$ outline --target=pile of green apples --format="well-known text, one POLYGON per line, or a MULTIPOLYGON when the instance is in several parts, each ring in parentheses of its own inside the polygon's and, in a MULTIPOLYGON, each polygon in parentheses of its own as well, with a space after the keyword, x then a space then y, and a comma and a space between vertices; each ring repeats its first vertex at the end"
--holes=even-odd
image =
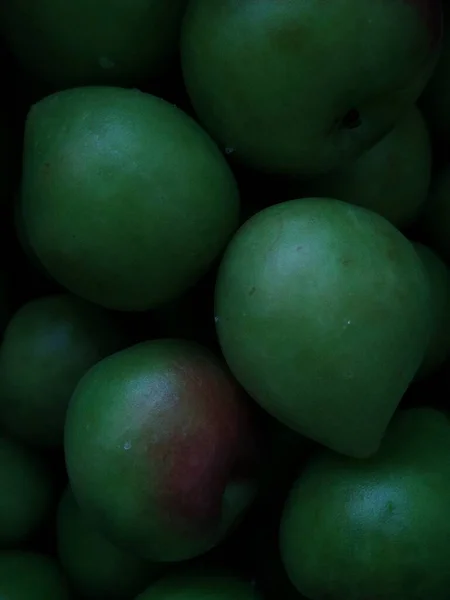
POLYGON ((437 0, 4 0, 0 4, 0 61, 4 86, 0 116, 1 261, 0 273, 0 600, 450 600, 450 191, 450 4, 437 0))

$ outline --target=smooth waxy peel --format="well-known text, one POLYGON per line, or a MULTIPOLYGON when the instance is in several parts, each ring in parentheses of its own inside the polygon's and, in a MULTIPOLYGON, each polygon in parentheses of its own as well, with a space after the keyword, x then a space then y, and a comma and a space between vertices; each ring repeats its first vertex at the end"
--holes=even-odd
POLYGON ((67 487, 60 501, 57 514, 58 557, 71 584, 85 598, 101 600, 106 597, 116 600, 128 599, 143 590, 156 575, 160 571, 159 567, 123 552, 112 544, 105 538, 85 516, 78 506, 71 490, 67 487))
MULTIPOLYGON (((383 216, 396 226, 401 228, 410 225, 418 215, 426 200, 430 185, 432 161, 431 142, 427 127, 419 110, 414 106, 397 122, 393 129, 376 144, 346 168, 331 172, 303 184, 303 196, 317 196, 334 198, 367 208, 383 216)), ((302 189, 299 181, 296 187, 302 189)))
POLYGON ((367 456, 376 451, 388 423, 423 359, 431 330, 431 310, 429 290, 423 266, 409 241, 385 219, 365 209, 334 200, 314 198, 287 202, 266 209, 247 221, 230 243, 219 270, 216 291, 216 327, 224 355, 233 373, 249 394, 269 412, 297 431, 339 452, 360 457, 367 456))
POLYGON ((399 117, 419 96, 430 76, 439 54, 442 29, 440 0, 421 2, 410 0, 336 0, 332 2, 295 0, 288 2, 273 0, 238 2, 234 0, 191 0, 184 18, 181 40, 181 54, 185 84, 200 121, 223 148, 228 148, 232 159, 260 170, 309 176, 325 172, 346 164, 371 146, 392 128, 399 117))
POLYGON ((448 416, 432 409, 422 408, 398 412, 387 431, 379 451, 375 456, 364 461, 356 460, 327 451, 320 452, 313 457, 294 485, 286 504, 280 528, 280 547, 285 568, 297 589, 311 600, 330 598, 338 600, 360 600, 364 598, 376 598, 380 600, 447 599, 450 580, 447 560, 450 550, 450 529, 447 517, 450 498, 450 430, 448 416))
POLYGON ((178 297, 198 280, 208 269, 238 225, 239 213, 239 194, 233 175, 218 148, 196 123, 176 107, 158 98, 136 90, 105 87, 88 87, 69 90, 49 96, 32 107, 27 119, 24 146, 24 161, 20 208, 23 231, 33 252, 52 277, 75 294, 106 307, 121 310, 146 310, 178 297))
POLYGON ((36 299, 22 306, 8 323, 0 350, 0 421, 6 429, 26 442, 43 446, 62 446, 66 411, 71 395, 79 380, 90 367, 106 356, 120 349, 125 343, 123 334, 108 313, 97 306, 69 294, 57 294, 36 299))
POLYGON ((67 417, 65 437, 66 464, 73 492, 81 508, 113 543, 138 556, 148 559, 166 561, 187 559, 205 552, 224 537, 253 499, 256 492, 256 468, 257 456, 255 432, 242 391, 221 364, 208 352, 194 343, 170 340, 158 340, 131 347, 100 362, 83 377, 72 398, 67 417))

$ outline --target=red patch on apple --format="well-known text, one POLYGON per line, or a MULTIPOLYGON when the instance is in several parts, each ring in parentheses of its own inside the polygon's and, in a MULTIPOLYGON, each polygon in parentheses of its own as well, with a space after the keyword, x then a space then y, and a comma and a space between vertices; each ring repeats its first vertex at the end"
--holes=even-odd
POLYGON ((431 41, 433 47, 439 43, 442 37, 443 31, 442 0, 403 0, 418 10, 426 24, 427 28, 430 33, 431 41))
POLYGON ((215 526, 220 520, 223 495, 228 482, 251 477, 257 454, 255 436, 248 408, 243 400, 241 391, 231 378, 218 366, 208 360, 201 360, 197 358, 176 365, 176 379, 179 383, 179 396, 180 408, 186 421, 183 428, 178 421, 165 444, 157 450, 161 458, 159 495, 161 509, 177 527, 201 530, 215 526))

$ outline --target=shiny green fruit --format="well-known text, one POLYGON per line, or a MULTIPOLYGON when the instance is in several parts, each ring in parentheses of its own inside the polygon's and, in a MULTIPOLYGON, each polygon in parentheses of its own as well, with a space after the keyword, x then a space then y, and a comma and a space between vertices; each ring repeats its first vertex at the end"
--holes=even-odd
POLYGON ((40 554, 28 552, 2 552, 0 556, 0 596, 2 600, 67 600, 71 598, 66 582, 56 562, 50 557, 40 554))
MULTIPOLYGON (((0 547, 9 548, 28 540, 43 523, 52 507, 54 492, 53 480, 45 464, 34 452, 14 441, 2 436, 0 440, 0 487, 2 491, 0 495, 0 547)), ((3 599, 0 586, 0 597, 3 599)))
POLYGON ((21 204, 24 232, 32 249, 46 271, 58 282, 77 295, 106 307, 122 310, 145 310, 176 298, 197 281, 208 269, 237 227, 239 215, 239 196, 234 178, 223 156, 213 142, 193 120, 174 106, 158 98, 137 90, 106 87, 87 87, 69 90, 47 97, 31 108, 26 123, 21 204))
POLYGON ((216 290, 216 327, 223 352, 230 369, 249 394, 270 413, 295 430, 339 452, 362 457, 375 453, 388 423, 423 359, 431 330, 431 311, 428 284, 422 264, 410 242, 384 218, 363 208, 330 199, 313 198, 286 202, 261 211, 243 225, 228 246, 219 269, 216 290))
POLYGON ((42 0, 38 4, 32 0, 3 0, 0 9, 0 29, 9 47, 27 71, 57 89, 89 84, 128 84, 151 77, 167 70, 177 53, 180 22, 186 5, 186 0, 171 0, 170 4, 162 0, 133 0, 126 2, 103 0, 90 1, 42 0))
POLYGON ((439 55, 442 30, 441 0, 335 0, 331 3, 320 0, 264 0, 239 2, 235 0, 190 0, 182 26, 181 55, 185 84, 200 121, 222 148, 227 149, 233 159, 259 170, 308 176, 323 173, 347 164, 376 142, 393 127, 397 120, 417 99, 429 78, 439 55))
POLYGON ((159 571, 158 567, 124 552, 117 548, 95 529, 79 508, 71 490, 67 488, 60 501, 57 517, 58 556, 66 575, 73 586, 83 597, 92 600, 107 598, 117 600, 122 600, 130 598, 144 589, 159 571))
POLYGON ((367 208, 381 215, 398 227, 404 227, 410 224, 418 215, 427 197, 431 175, 431 141, 423 118, 418 108, 412 107, 398 122, 390 133, 346 168, 322 176, 304 184, 305 196, 318 196, 334 198, 367 208))
POLYGON ((432 331, 424 360, 418 372, 417 377, 423 378, 435 371, 441 366, 450 355, 450 273, 448 268, 438 255, 425 245, 416 242, 414 246, 417 253, 422 261, 429 280, 432 318, 432 331))
POLYGON ((293 583, 309 600, 358 600, 371 598, 381 600, 447 600, 450 581, 448 558, 450 551, 450 523, 448 519, 448 508, 450 501, 450 425, 447 415, 431 409, 421 408, 399 412, 390 425, 378 453, 373 457, 364 461, 341 456, 325 450, 312 459, 295 484, 286 503, 280 529, 280 544, 284 564, 293 583))
POLYGON ((233 576, 201 575, 184 575, 164 578, 149 587, 144 593, 140 594, 136 600, 262 600, 260 594, 255 590, 253 585, 249 582, 243 581, 233 576))
POLYGON ((71 395, 79 380, 91 366, 106 356, 120 349, 124 343, 121 334, 113 320, 104 310, 69 294, 57 294, 36 299, 22 306, 11 319, 6 329, 0 351, 0 422, 7 430, 27 442, 45 446, 62 445, 66 411, 71 395))
POLYGON ((255 465, 259 454, 256 448, 255 430, 245 397, 225 368, 210 352, 195 343, 173 340, 156 340, 136 345, 106 358, 90 369, 77 386, 69 406, 65 434, 65 456, 70 483, 78 504, 99 531, 124 550, 149 560, 171 561, 187 559, 206 552, 221 540, 238 521, 255 496, 257 485, 255 465))

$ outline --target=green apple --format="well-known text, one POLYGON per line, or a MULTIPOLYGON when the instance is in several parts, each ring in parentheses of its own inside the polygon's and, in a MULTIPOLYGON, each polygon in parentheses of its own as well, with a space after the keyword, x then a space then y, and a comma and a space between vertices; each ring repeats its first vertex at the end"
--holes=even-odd
POLYGON ((428 283, 423 266, 411 243, 387 220, 371 211, 336 200, 312 198, 281 203, 261 211, 243 225, 228 246, 219 269, 216 288, 216 326, 223 353, 232 372, 250 395, 267 411, 293 429, 339 452, 361 457, 368 456, 377 450, 384 431, 404 393, 422 362, 431 331, 431 308, 428 283))
POLYGON ((33 300, 22 306, 13 316, 7 326, 0 350, 0 387, 1 391, 0 422, 9 432, 29 443, 47 446, 62 445, 66 411, 71 395, 79 380, 91 366, 106 356, 120 349, 125 344, 124 337, 112 318, 103 309, 69 294, 56 294, 33 300))
POLYGON ((330 598, 338 600, 357 600, 373 598, 379 600, 447 600, 450 581, 448 558, 450 551, 450 523, 448 517, 448 507, 450 503, 450 424, 448 416, 433 409, 419 408, 399 412, 391 423, 378 453, 373 457, 364 461, 342 456, 324 449, 315 456, 299 477, 288 497, 280 526, 280 544, 283 561, 290 578, 299 591, 311 600, 330 598))
POLYGON ((37 3, 32 0, 3 0, 0 6, 0 30, 8 45, 26 70, 57 89, 89 84, 125 84, 134 83, 164 71, 177 54, 179 27, 187 0, 172 0, 169 4, 163 0, 134 0, 125 3, 106 0, 67 2, 63 0, 43 0, 37 3))
POLYGON ((32 107, 27 118, 24 143, 24 159, 20 206, 23 231, 32 250, 47 272, 58 282, 77 295, 106 307, 121 310, 146 310, 174 299, 188 289, 207 271, 239 224, 239 194, 232 172, 215 144, 191 118, 168 102, 137 90, 106 87, 76 88, 49 96, 32 107))
POLYGON ((319 174, 347 164, 376 142, 393 127, 398 118, 415 102, 429 79, 439 55, 442 29, 441 0, 335 0, 331 3, 320 0, 265 0, 241 2, 234 0, 190 0, 184 20, 181 37, 181 55, 185 84, 201 123, 234 160, 264 171, 297 174, 304 176, 319 174))
POLYGON ((219 576, 215 574, 207 575, 209 574, 196 575, 178 575, 162 579, 149 587, 146 591, 139 595, 136 600, 262 600, 262 598, 251 583, 237 578, 233 576, 219 576))
MULTIPOLYGON (((54 494, 54 484, 53 479, 47 467, 38 455, 15 441, 2 436, 0 440, 0 488, 2 492, 0 496, 0 546, 9 548, 28 540, 43 523, 52 507, 54 494)), ((0 597, 2 597, 0 586, 0 597)))
POLYGON ((442 366, 445 361, 450 355, 450 273, 448 268, 438 255, 425 245, 415 242, 414 246, 417 253, 421 259, 428 277, 430 289, 430 297, 432 304, 432 319, 433 325, 428 347, 422 364, 416 377, 422 378, 427 376, 442 366))
POLYGON ((408 226, 418 215, 427 197, 430 182, 432 157, 430 137, 424 120, 419 110, 414 106, 400 119, 390 133, 346 168, 326 174, 305 183, 303 190, 305 196, 318 196, 336 198, 357 205, 363 206, 383 216, 398 227, 408 226))
POLYGON ((144 589, 159 572, 160 567, 123 552, 112 544, 100 533, 93 526, 80 509, 77 504, 70 487, 67 487, 58 506, 57 521, 58 557, 71 584, 83 597, 93 600, 105 598, 119 600, 131 598, 144 589))
POLYGON ((0 596, 2 600, 70 600, 71 597, 65 580, 56 562, 51 558, 45 555, 29 552, 10 552, 0 552, 0 596))
POLYGON ((447 165, 436 173, 433 178, 429 197, 425 207, 423 219, 423 227, 425 231, 427 243, 448 263, 450 260, 450 165, 447 165))
POLYGON ((65 429, 65 457, 70 483, 78 504, 95 526, 116 545, 138 556, 155 561, 172 561, 193 558, 212 548, 230 531, 253 500, 258 487, 258 444, 256 429, 245 395, 219 360, 210 352, 193 342, 163 339, 141 343, 108 357, 90 369, 77 386, 70 402, 65 429))

